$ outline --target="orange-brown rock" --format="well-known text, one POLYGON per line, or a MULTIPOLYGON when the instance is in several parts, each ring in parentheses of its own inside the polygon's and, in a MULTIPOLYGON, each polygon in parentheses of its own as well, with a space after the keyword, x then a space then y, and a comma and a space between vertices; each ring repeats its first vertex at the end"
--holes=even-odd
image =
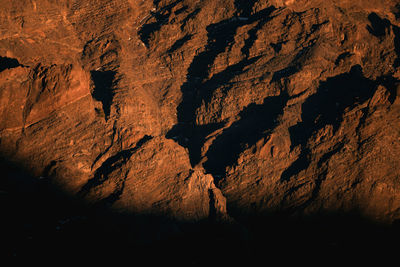
POLYGON ((129 0, 63 1, 4 1, 0 2, 0 151, 3 158, 21 165, 35 176, 45 178, 65 192, 95 205, 105 205, 118 212, 164 216, 181 221, 199 221, 209 218, 224 221, 283 212, 300 215, 309 215, 327 212, 357 212, 370 219, 390 223, 400 219, 400 100, 399 96, 400 62, 400 4, 395 0, 276 1, 212 0, 199 1, 183 0, 133 1, 129 0))

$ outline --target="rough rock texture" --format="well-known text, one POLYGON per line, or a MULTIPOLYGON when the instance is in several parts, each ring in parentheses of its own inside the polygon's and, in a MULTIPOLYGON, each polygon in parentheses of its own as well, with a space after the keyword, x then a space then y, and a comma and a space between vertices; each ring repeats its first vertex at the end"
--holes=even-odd
POLYGON ((65 1, 2 0, 0 14, 0 147, 1 157, 20 165, 39 179, 46 179, 63 191, 91 203, 117 212, 163 216, 179 221, 192 222, 207 220, 230 222, 251 216, 263 216, 275 213, 298 215, 341 212, 356 212, 374 221, 391 223, 400 219, 400 68, 400 3, 395 0, 274 1, 220 0, 157 0, 151 1, 121 0, 65 1))

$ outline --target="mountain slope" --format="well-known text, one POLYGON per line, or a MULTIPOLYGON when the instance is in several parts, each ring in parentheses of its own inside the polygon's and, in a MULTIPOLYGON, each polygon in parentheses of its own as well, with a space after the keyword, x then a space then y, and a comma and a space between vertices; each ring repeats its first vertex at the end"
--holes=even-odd
POLYGON ((399 157, 400 153, 400 100, 398 96, 400 73, 400 7, 397 1, 250 1, 233 0, 213 1, 166 0, 160 1, 96 0, 89 4, 83 1, 1 1, 0 48, 0 151, 3 158, 18 164, 37 177, 41 177, 65 192, 95 205, 108 207, 118 212, 164 216, 180 221, 218 220, 231 222, 252 216, 263 216, 277 212, 295 215, 310 215, 328 212, 356 212, 372 220, 390 223, 400 219, 399 157))

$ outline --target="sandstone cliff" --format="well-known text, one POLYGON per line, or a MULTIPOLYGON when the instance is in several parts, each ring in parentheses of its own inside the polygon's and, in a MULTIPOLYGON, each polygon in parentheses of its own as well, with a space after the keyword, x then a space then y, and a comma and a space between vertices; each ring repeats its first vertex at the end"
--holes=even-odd
POLYGON ((116 213, 161 216, 179 222, 212 221, 238 225, 249 219, 279 214, 304 217, 318 214, 355 213, 376 222, 392 223, 400 220, 400 99, 399 95, 400 63, 400 3, 395 0, 336 0, 332 1, 314 0, 256 0, 158 0, 150 1, 128 0, 57 1, 43 0, 1 1, 0 16, 0 152, 3 159, 18 165, 33 176, 90 205, 106 208, 116 213))

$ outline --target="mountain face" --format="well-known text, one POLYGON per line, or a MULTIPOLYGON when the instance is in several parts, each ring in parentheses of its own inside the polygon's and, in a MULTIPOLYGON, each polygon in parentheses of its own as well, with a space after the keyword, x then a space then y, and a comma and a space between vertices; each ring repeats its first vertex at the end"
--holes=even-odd
POLYGON ((152 1, 126 0, 61 1, 41 0, 0 0, 0 157, 65 193, 90 205, 110 210, 117 213, 164 217, 174 221, 188 223, 209 221, 240 225, 249 218, 267 217, 273 214, 306 217, 318 214, 355 213, 373 222, 396 223, 400 218, 400 8, 398 0, 309 0, 156 0, 152 1))

